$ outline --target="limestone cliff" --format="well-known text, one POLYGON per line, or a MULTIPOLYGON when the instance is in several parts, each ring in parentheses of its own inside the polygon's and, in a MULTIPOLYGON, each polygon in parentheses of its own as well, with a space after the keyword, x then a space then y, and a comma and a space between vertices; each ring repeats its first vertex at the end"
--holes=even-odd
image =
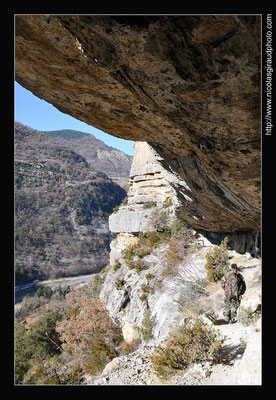
MULTIPOLYGON (((179 16, 104 16, 82 15, 17 15, 15 19, 16 80, 39 97, 51 103, 60 110, 113 135, 131 140, 148 142, 162 160, 163 167, 170 172, 176 172, 183 182, 176 190, 180 201, 179 211, 183 219, 195 229, 211 232, 254 232, 260 230, 260 45, 261 38, 260 16, 225 15, 179 16)), ((140 184, 137 180, 132 185, 140 184)))
POLYGON ((163 206, 170 210, 171 216, 175 216, 176 208, 178 202, 176 192, 171 183, 184 183, 175 175, 170 173, 163 168, 160 162, 160 158, 150 145, 144 142, 135 142, 135 154, 130 173, 130 185, 127 198, 124 202, 109 218, 109 228, 111 232, 117 234, 117 238, 111 243, 111 263, 114 263, 119 258, 124 247, 137 242, 134 236, 141 232, 156 231, 155 220, 155 214, 161 212, 163 206))
MULTIPOLYGON (((135 142, 135 154, 130 173, 130 185, 127 198, 123 203, 109 218, 109 229, 118 236, 111 242, 110 263, 100 295, 114 320, 121 325, 125 340, 130 343, 142 335, 138 334, 148 310, 156 321, 154 332, 154 340, 162 340, 167 335, 174 317, 178 315, 178 305, 176 301, 179 295, 174 286, 178 284, 178 280, 174 281, 167 277, 165 272, 166 266, 166 258, 165 254, 168 250, 168 246, 159 249, 155 252, 150 251, 147 257, 142 257, 144 261, 138 261, 145 266, 140 269, 137 263, 136 268, 131 268, 130 264, 124 260, 125 250, 131 246, 140 245, 139 233, 156 232, 158 220, 162 214, 166 215, 167 223, 176 218, 178 206, 177 193, 173 185, 184 185, 183 181, 175 174, 168 172, 161 164, 161 158, 147 142, 135 142), (143 296, 145 288, 151 288, 149 296, 143 296), (156 283, 159 279, 163 281, 162 287, 156 283), (149 275, 155 278, 149 282, 149 275), (160 286, 158 290, 154 290, 156 286, 160 286), (166 288, 167 283, 171 289, 166 288)), ((197 266, 192 268, 192 275, 196 281, 200 275, 202 279, 206 276, 206 271, 202 267, 203 261, 201 253, 197 258, 197 266)), ((184 270, 189 270, 190 266, 185 266, 184 270)))
POLYGON ((176 172, 170 172, 163 167, 162 163, 163 159, 158 154, 147 142, 135 142, 135 156, 131 167, 129 188, 127 197, 124 201, 109 218, 109 228, 111 232, 117 235, 111 243, 110 263, 113 265, 119 260, 125 247, 137 243, 139 232, 155 232, 158 228, 157 223, 157 219, 162 215, 172 222, 176 218, 180 216, 183 205, 181 201, 183 196, 189 201, 191 201, 185 191, 187 185, 176 172))

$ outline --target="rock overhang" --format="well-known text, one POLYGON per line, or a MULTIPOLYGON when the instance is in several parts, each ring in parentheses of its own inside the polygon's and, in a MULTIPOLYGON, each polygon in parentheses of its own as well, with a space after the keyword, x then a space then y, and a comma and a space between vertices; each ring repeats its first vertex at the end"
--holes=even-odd
POLYGON ((104 131, 119 137, 136 141, 147 141, 159 156, 159 160, 167 171, 178 175, 184 184, 174 186, 182 205, 180 212, 181 217, 194 228, 212 232, 256 231, 260 229, 261 196, 260 191, 261 140, 260 101, 260 16, 211 15, 205 16, 107 16, 75 15, 16 15, 15 20, 16 34, 15 49, 16 61, 15 66, 16 80, 39 97, 51 103, 60 110, 104 131))

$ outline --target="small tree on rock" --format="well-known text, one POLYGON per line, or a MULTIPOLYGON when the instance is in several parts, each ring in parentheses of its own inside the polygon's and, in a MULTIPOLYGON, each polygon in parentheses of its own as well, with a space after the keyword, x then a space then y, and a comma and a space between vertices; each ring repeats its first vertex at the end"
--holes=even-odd
POLYGON ((212 249, 206 254, 206 262, 205 267, 207 271, 207 277, 210 282, 216 282, 221 279, 227 270, 229 264, 227 248, 227 242, 228 240, 226 236, 221 242, 220 247, 216 246, 212 249))

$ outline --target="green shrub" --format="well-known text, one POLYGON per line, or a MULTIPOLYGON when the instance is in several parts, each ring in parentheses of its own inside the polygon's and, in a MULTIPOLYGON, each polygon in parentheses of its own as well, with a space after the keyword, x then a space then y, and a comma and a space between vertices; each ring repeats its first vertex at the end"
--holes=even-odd
POLYGON ((177 218, 175 218, 172 224, 171 229, 171 236, 174 238, 187 238, 191 237, 191 229, 190 229, 186 226, 185 222, 177 218))
POLYGON ((146 293, 142 293, 141 297, 140 295, 140 300, 142 301, 146 301, 147 299, 147 294, 146 293))
POLYGON ((139 239, 138 246, 144 248, 146 248, 149 253, 148 254, 151 252, 154 247, 159 245, 166 241, 170 238, 170 231, 168 230, 163 230, 165 231, 155 232, 146 232, 144 233, 140 232, 139 235, 139 239))
POLYGON ((119 262, 117 262, 113 268, 113 269, 115 272, 121 267, 121 263, 119 262))
POLYGON ((177 371, 186 369, 191 363, 208 361, 217 362, 220 360, 220 349, 225 339, 222 337, 220 332, 212 328, 207 324, 203 322, 201 318, 194 320, 188 317, 184 326, 179 327, 173 335, 169 339, 165 347, 158 346, 151 357, 152 364, 157 375, 161 377, 167 377, 177 371))
POLYGON ((152 294, 154 293, 154 289, 149 285, 143 285, 142 287, 142 291, 147 294, 152 294))
POLYGON ((21 324, 16 322, 14 331, 15 337, 14 335, 14 340, 15 348, 14 346, 15 366, 15 384, 21 383, 26 373, 30 367, 30 358, 32 353, 26 345, 26 341, 27 337, 26 335, 27 329, 21 324))
POLYGON ((125 285, 126 281, 124 279, 120 279, 116 281, 116 287, 118 290, 125 285))
POLYGON ((142 260, 138 260, 140 261, 132 261, 128 262, 128 266, 130 269, 134 269, 138 272, 140 272, 141 271, 149 268, 147 264, 142 260))
POLYGON ((34 296, 37 297, 43 297, 48 298, 48 299, 52 297, 53 292, 51 288, 48 286, 44 286, 46 287, 39 287, 37 291, 35 292, 34 296))
POLYGON ((146 301, 148 297, 149 294, 153 294, 154 292, 154 288, 153 288, 149 285, 143 285, 142 288, 141 287, 143 293, 142 294, 140 297, 141 302, 142 301, 146 301))
POLYGON ((143 319, 141 329, 140 329, 143 340, 147 342, 151 339, 153 338, 153 329, 156 323, 156 319, 155 317, 151 317, 151 314, 150 309, 148 309, 143 319))
POLYGON ((152 201, 148 202, 145 202, 143 205, 143 209, 148 209, 152 208, 156 206, 156 202, 152 201))
POLYGON ((163 205, 164 208, 167 208, 173 206, 173 202, 171 198, 167 198, 169 199, 166 199, 163 205))
POLYGON ((117 213, 119 209, 119 205, 115 206, 113 209, 113 213, 117 213))
POLYGON ((123 259, 125 260, 127 265, 129 269, 134 269, 138 272, 140 271, 148 268, 147 264, 142 260, 142 258, 150 253, 149 249, 148 251, 143 245, 142 247, 139 243, 132 246, 127 247, 124 251, 123 259))
POLYGON ((140 261, 130 261, 128 264, 128 268, 131 269, 135 269, 135 271, 139 272, 149 268, 147 264, 142 260, 138 260, 140 261))
POLYGON ((246 308, 246 307, 241 306, 240 309, 238 316, 238 320, 242 325, 247 326, 254 323, 255 322, 261 317, 261 311, 257 309, 257 310, 254 311, 251 307, 246 308))
POLYGON ((133 261, 132 260, 133 258, 136 254, 137 245, 131 245, 133 246, 129 246, 124 250, 123 259, 127 262, 133 261))
POLYGON ((138 245, 136 249, 135 254, 139 259, 141 259, 150 254, 152 250, 149 246, 138 245))
POLYGON ((65 299, 66 295, 70 292, 71 288, 69 285, 65 285, 63 286, 59 285, 57 288, 53 289, 53 294, 60 299, 65 299))
POLYGON ((58 334, 56 330, 56 323, 61 317, 57 311, 47 311, 34 323, 31 325, 30 329, 26 329, 24 325, 20 323, 16 323, 15 336, 15 383, 33 383, 39 380, 42 373, 43 375, 43 362, 50 357, 52 357, 61 353, 61 342, 58 334))
MULTIPOLYGON (((171 233, 167 231, 162 232, 139 232, 139 241, 134 245, 129 246, 125 249, 123 254, 123 258, 126 262, 127 266, 131 269, 135 268, 134 269, 139 272, 144 269, 148 268, 143 258, 151 253, 154 247, 158 245, 167 240, 171 233)), ((115 270, 116 265, 113 269, 115 270)))
POLYGON ((50 311, 46 312, 32 325, 27 334, 28 339, 27 342, 29 349, 32 353, 33 358, 41 359, 57 354, 61 353, 61 343, 58 332, 56 330, 56 323, 61 319, 61 315, 56 311, 50 311))
POLYGON ((145 276, 145 278, 149 280, 149 279, 153 279, 155 276, 155 275, 149 272, 149 274, 148 272, 145 276))
POLYGON ((89 354, 86 358, 85 366, 84 368, 86 373, 93 375, 94 375, 99 372, 102 372, 106 364, 110 362, 112 359, 116 357, 116 354, 114 349, 112 345, 100 339, 97 339, 95 343, 93 345, 91 350, 89 354))
POLYGON ((206 262, 205 267, 207 271, 207 277, 210 282, 216 282, 221 279, 227 270, 229 265, 227 247, 227 237, 225 237, 222 241, 219 247, 217 245, 206 254, 206 262))

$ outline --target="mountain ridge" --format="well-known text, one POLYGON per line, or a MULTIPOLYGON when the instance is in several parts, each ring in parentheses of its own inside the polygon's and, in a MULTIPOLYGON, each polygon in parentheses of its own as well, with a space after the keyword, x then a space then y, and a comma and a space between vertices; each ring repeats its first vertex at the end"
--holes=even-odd
POLYGON ((109 253, 109 246, 112 236, 108 227, 108 218, 114 207, 121 203, 126 194, 125 190, 112 181, 106 174, 98 171, 89 164, 84 157, 51 138, 20 123, 16 123, 14 139, 15 197, 15 247, 16 283, 22 283, 55 277, 97 272, 108 263, 109 253))
POLYGON ((126 154, 122 151, 107 145, 99 139, 98 139, 92 134, 80 131, 67 129, 61 129, 63 130, 44 131, 40 131, 44 134, 52 138, 62 145, 67 147, 81 155, 98 171, 103 171, 116 183, 125 189, 128 189, 129 183, 129 173, 133 158, 132 156, 126 154))
POLYGON ((42 130, 39 132, 46 134, 47 136, 54 137, 60 137, 60 136, 66 139, 78 139, 89 135, 89 133, 84 132, 75 130, 67 129, 62 129, 60 130, 52 130, 46 131, 42 130))

